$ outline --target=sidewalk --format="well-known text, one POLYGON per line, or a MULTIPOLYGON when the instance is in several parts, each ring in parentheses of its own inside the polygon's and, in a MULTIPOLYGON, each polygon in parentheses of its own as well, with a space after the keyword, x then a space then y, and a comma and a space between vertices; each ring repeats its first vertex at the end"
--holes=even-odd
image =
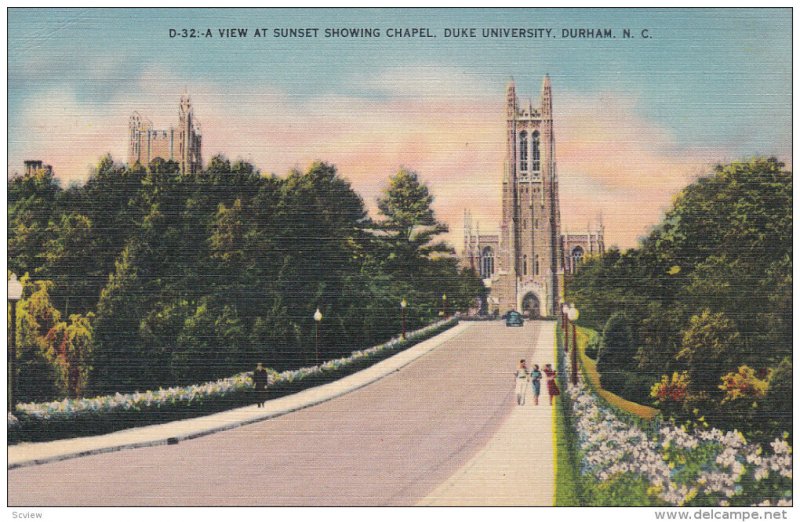
MULTIPOLYGON (((553 408, 549 404, 546 385, 543 381, 539 405, 534 407, 532 390, 528 386, 525 406, 514 405, 512 412, 486 446, 460 469, 417 504, 421 506, 552 506, 555 498, 555 474, 553 436, 553 408)), ((553 352, 555 329, 545 327, 530 360, 548 360, 547 354, 553 352)), ((509 393, 509 400, 514 400, 513 393, 509 393)))
POLYGON ((142 447, 172 444, 276 417, 325 402, 368 385, 400 369, 471 327, 473 323, 463 322, 450 329, 370 367, 331 383, 305 390, 295 394, 268 401, 263 409, 253 405, 211 415, 162 424, 130 429, 103 435, 36 443, 22 443, 8 447, 8 469, 40 464, 89 455, 142 447))

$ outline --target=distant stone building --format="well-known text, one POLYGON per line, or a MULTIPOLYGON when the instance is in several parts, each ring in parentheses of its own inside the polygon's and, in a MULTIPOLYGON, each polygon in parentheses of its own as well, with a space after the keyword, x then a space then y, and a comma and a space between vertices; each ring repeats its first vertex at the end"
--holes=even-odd
POLYGON ((486 281, 490 280, 496 271, 496 256, 499 251, 499 235, 483 235, 480 233, 479 224, 473 225, 471 215, 469 211, 465 209, 464 220, 464 248, 462 258, 462 264, 470 268, 480 275, 481 279, 486 281))
POLYGON ((25 175, 28 176, 34 175, 38 171, 43 171, 48 174, 52 174, 52 166, 45 164, 40 160, 25 160, 24 163, 25 171, 25 175))
POLYGON ((564 253, 564 272, 568 274, 574 274, 586 256, 596 255, 604 253, 605 248, 604 243, 604 234, 603 227, 601 226, 595 231, 591 231, 576 233, 568 232, 562 233, 562 250, 564 253))
POLYGON ((490 290, 486 308, 488 312, 519 310, 532 317, 551 317, 556 314, 563 295, 563 274, 574 272, 585 255, 604 252, 603 231, 561 235, 552 104, 552 91, 549 76, 544 76, 539 107, 533 107, 529 100, 527 107, 520 105, 513 80, 508 86, 506 93, 506 156, 502 184, 502 219, 499 235, 482 235, 477 224, 473 225, 469 212, 465 210, 463 265, 476 271, 490 290))
POLYGON ((128 163, 132 165, 138 162, 143 165, 149 165, 154 159, 159 158, 179 162, 181 173, 196 173, 202 170, 202 137, 199 122, 194 119, 193 110, 189 96, 185 93, 181 98, 179 108, 179 120, 177 128, 171 127, 166 130, 155 130, 151 121, 134 110, 129 120, 129 134, 128 163))

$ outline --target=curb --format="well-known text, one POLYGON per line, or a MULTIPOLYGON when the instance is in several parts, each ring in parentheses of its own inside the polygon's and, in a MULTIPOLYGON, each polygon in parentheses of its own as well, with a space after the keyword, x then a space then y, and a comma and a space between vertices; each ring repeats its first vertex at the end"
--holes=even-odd
MULTIPOLYGON (((343 380, 356 377, 365 372, 372 371, 378 373, 366 380, 319 398, 315 398, 284 409, 242 420, 230 422, 210 428, 198 430, 174 436, 163 436, 139 442, 111 445, 74 452, 68 452, 56 455, 19 461, 12 463, 10 454, 12 447, 8 448, 9 462, 7 468, 9 470, 55 462, 76 458, 131 449, 178 444, 182 441, 190 440, 282 416, 297 411, 321 404, 358 390, 384 378, 410 364, 453 338, 457 337, 473 323, 459 323, 437 335, 373 365, 336 381, 297 392, 294 396, 314 390, 320 391, 326 387, 332 388, 343 380), (430 346, 424 347, 425 343, 439 339, 430 346), (418 353, 409 354, 418 347, 418 353), (397 358, 406 360, 398 362, 397 358), (383 364, 387 368, 379 368, 383 364)), ((198 417, 177 422, 195 421, 212 416, 198 417)), ((52 442, 33 443, 36 444, 51 444, 52 442)), ((135 429, 146 429, 150 427, 132 428, 135 429)), ((283 397, 273 400, 283 400, 283 397)), ((109 435, 99 435, 104 437, 109 435)))

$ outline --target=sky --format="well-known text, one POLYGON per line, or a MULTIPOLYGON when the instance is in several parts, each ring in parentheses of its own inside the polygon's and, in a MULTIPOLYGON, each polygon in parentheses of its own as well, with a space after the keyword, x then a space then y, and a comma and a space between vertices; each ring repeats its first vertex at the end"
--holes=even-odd
POLYGON ((461 248, 464 209, 469 209, 484 234, 494 232, 499 224, 505 140, 504 102, 506 85, 513 76, 522 103, 537 106, 544 74, 552 80, 562 231, 584 231, 603 222, 607 246, 631 247, 657 223, 680 189, 718 164, 758 155, 776 156, 791 168, 791 9, 285 9, 281 10, 201 9, 13 9, 8 10, 8 175, 21 171, 24 159, 40 159, 51 165, 63 186, 85 181, 93 164, 107 152, 120 162, 126 161, 128 117, 135 109, 163 129, 176 125, 179 97, 186 90, 191 96, 196 117, 202 124, 204 162, 219 153, 254 163, 262 172, 284 176, 291 168, 306 169, 315 159, 334 163, 375 213, 375 200, 400 166, 415 170, 430 187, 437 216, 451 227, 447 240, 461 248), (550 28, 550 38, 482 38, 483 28, 550 28), (379 29, 380 38, 324 38, 324 28, 379 29), (616 39, 564 38, 562 30, 611 28, 616 39), (318 28, 317 38, 274 38, 275 28, 318 28), (390 29, 428 28, 433 38, 389 38, 390 29), (212 32, 212 38, 170 38, 170 28, 212 32), (477 38, 447 38, 447 29, 475 28, 477 38), (219 38, 223 28, 248 28, 246 38, 219 38), (269 37, 253 37, 255 30, 265 28, 269 37), (622 29, 630 29, 634 38, 623 38, 622 29))

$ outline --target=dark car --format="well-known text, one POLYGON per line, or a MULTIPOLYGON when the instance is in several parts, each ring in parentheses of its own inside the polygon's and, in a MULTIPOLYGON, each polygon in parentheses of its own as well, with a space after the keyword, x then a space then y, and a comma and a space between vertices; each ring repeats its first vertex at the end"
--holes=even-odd
POLYGON ((510 311, 505 315, 506 323, 506 327, 513 326, 517 326, 522 327, 524 323, 523 316, 518 312, 514 311, 510 311))

